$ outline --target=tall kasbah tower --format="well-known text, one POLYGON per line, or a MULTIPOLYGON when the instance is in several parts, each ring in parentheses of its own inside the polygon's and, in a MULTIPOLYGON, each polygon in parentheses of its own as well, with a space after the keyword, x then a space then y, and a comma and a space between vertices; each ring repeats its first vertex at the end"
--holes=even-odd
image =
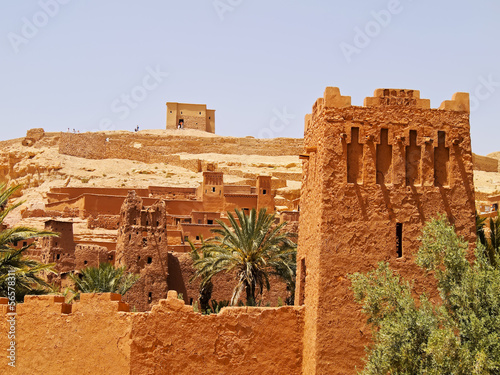
POLYGON ((152 305, 162 299, 166 298, 168 289, 167 279, 168 275, 168 256, 165 202, 160 201, 149 207, 144 207, 142 199, 136 195, 135 191, 130 191, 122 206, 120 216, 120 224, 118 232, 116 255, 117 267, 126 266, 126 271, 141 275, 139 279, 124 297, 124 301, 129 303, 131 307, 139 311, 146 311, 151 309, 152 305))
POLYGON ((203 182, 200 188, 203 201, 204 211, 219 212, 224 210, 224 195, 223 176, 223 172, 205 171, 203 174, 203 182))
POLYGON ((323 96, 314 103, 312 114, 305 116, 305 149, 302 186, 298 249, 297 303, 306 305, 304 337, 303 374, 352 374, 363 367, 364 347, 369 341, 370 333, 359 305, 355 304, 347 275, 356 272, 366 272, 375 268, 380 261, 386 261, 405 278, 415 281, 417 291, 427 290, 435 295, 435 289, 414 262, 420 243, 418 239, 425 222, 441 213, 446 215, 460 234, 473 246, 475 239, 475 220, 472 163, 469 123, 469 97, 467 93, 456 93, 451 101, 445 101, 439 109, 430 109, 430 101, 419 97, 419 90, 376 89, 374 97, 365 98, 364 106, 351 106, 350 97, 342 96, 338 88, 328 87, 323 96))
POLYGON ((264 208, 266 208, 268 213, 274 212, 275 207, 275 203, 274 194, 272 191, 271 176, 258 176, 257 179, 256 189, 257 197, 257 210, 264 208))

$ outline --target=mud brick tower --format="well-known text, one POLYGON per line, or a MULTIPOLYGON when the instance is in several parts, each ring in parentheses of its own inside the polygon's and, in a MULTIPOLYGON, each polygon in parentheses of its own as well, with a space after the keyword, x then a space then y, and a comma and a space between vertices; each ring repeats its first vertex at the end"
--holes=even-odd
POLYGON ((123 299, 139 312, 148 310, 161 299, 166 297, 168 289, 167 285, 168 267, 166 212, 164 201, 159 201, 150 207, 144 207, 142 199, 138 197, 135 191, 130 191, 122 206, 120 217, 120 224, 117 241, 116 260, 117 266, 127 266, 125 271, 140 274, 140 278, 123 299))
POLYGON ((323 96, 314 103, 312 114, 305 117, 305 150, 300 222, 299 228, 298 267, 296 302, 306 306, 304 337, 303 374, 350 374, 362 368, 365 344, 369 343, 370 333, 360 307, 355 303, 347 275, 358 271, 365 272, 374 269, 379 261, 386 261, 405 278, 414 280, 417 290, 435 291, 421 270, 414 265, 414 257, 420 245, 419 237, 424 223, 439 213, 445 214, 461 236, 473 244, 475 240, 474 196, 469 121, 469 96, 465 93, 456 93, 451 101, 446 101, 437 109, 430 109, 430 100, 420 99, 418 90, 376 89, 374 96, 365 99, 364 106, 351 106, 350 97, 342 96, 338 88, 328 87, 323 96))

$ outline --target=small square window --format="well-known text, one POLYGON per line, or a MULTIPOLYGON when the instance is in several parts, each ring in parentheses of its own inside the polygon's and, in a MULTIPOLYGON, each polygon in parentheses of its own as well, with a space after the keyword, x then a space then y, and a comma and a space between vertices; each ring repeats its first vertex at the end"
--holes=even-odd
POLYGON ((150 264, 152 263, 152 257, 148 257, 147 259, 147 263, 150 264))
POLYGON ((210 226, 211 225, 213 224, 213 220, 207 220, 207 222, 210 226))
POLYGON ((199 112, 199 115, 203 114, 201 113, 203 112, 199 112))
POLYGON ((172 114, 172 111, 170 111, 170 114, 172 114))
POLYGON ((198 236, 196 236, 196 240, 200 240, 200 237, 198 236))
POLYGON ((263 189, 263 194, 266 195, 267 194, 267 190, 265 189, 263 189))

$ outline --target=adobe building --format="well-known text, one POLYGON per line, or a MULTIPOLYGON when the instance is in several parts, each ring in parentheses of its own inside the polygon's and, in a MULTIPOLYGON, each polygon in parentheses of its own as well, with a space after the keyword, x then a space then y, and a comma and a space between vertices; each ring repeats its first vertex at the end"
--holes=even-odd
MULTIPOLYGON (((191 211, 210 212, 219 212, 232 211, 236 208, 247 210, 254 208, 267 208, 268 212, 275 212, 275 193, 272 189, 272 176, 257 176, 255 186, 245 185, 225 185, 223 181, 223 172, 205 171, 203 175, 203 182, 197 187, 185 187, 151 186, 146 189, 134 189, 139 197, 141 197, 145 206, 151 206, 159 199, 167 200, 169 214, 177 218, 177 222, 191 215, 191 211)), ((59 215, 66 217, 78 217, 89 220, 89 227, 103 227, 107 229, 118 229, 120 210, 131 188, 63 187, 65 188, 53 188, 47 193, 47 201, 44 214, 59 215)))
MULTIPOLYGON (((248 212, 252 209, 266 208, 269 213, 274 213, 274 193, 271 189, 271 176, 258 176, 255 187, 243 185, 224 185, 222 172, 206 171, 203 175, 203 182, 198 189, 193 188, 195 194, 186 199, 185 195, 157 199, 155 204, 151 205, 134 191, 130 191, 123 204, 120 213, 116 252, 116 261, 118 266, 125 266, 127 271, 142 275, 139 280, 123 299, 137 311, 147 311, 161 299, 166 297, 168 290, 176 290, 183 295, 185 302, 191 302, 198 298, 198 282, 189 283, 194 271, 189 253, 191 249, 189 240, 196 246, 200 246, 203 239, 213 237, 212 229, 218 227, 217 219, 229 224, 225 212, 237 209, 248 212)), ((234 286, 232 273, 214 279, 213 300, 229 300, 234 286)), ((285 284, 273 277, 273 291, 263 296, 268 301, 276 302, 279 296, 283 301, 289 296, 285 284)), ((289 217, 298 221, 298 215, 289 217)))
POLYGON ((58 273, 66 273, 75 270, 75 249, 76 245, 74 241, 73 227, 73 223, 68 221, 49 220, 45 222, 45 230, 58 233, 58 237, 47 237, 41 238, 41 248, 39 251, 39 261, 46 264, 52 263, 56 264, 55 269, 58 273))
MULTIPOLYGON (((42 247, 30 250, 29 255, 44 263, 55 263, 58 275, 52 280, 60 284, 64 281, 67 273, 87 267, 97 267, 100 263, 109 262, 118 266, 126 266, 126 271, 139 274, 141 278, 127 294, 125 300, 137 311, 148 310, 161 299, 166 297, 167 291, 174 289, 182 293, 187 303, 198 298, 198 282, 189 283, 194 271, 189 253, 191 249, 189 241, 200 247, 202 240, 214 236, 211 230, 217 227, 217 219, 229 223, 225 212, 237 209, 248 212, 252 209, 266 208, 269 213, 275 212, 275 192, 272 188, 272 176, 258 176, 252 185, 225 185, 222 172, 215 171, 215 166, 207 165, 208 170, 203 173, 203 182, 197 187, 183 187, 153 186, 143 189, 85 187, 72 187, 52 188, 47 194, 48 202, 41 214, 63 217, 77 217, 87 220, 87 229, 100 228, 110 230, 105 234, 99 234, 99 241, 86 235, 74 236, 72 224, 65 219, 48 221, 46 229, 61 233, 61 237, 41 239, 42 247)), ((232 275, 218 278, 213 297, 218 300, 230 299, 232 288, 232 275)), ((283 285, 275 282, 279 286, 263 297, 266 301, 274 303, 280 298, 284 300, 290 296, 283 285)), ((297 233, 298 215, 291 215, 295 222, 289 229, 297 233)))
POLYGON ((205 131, 211 133, 215 133, 215 110, 207 109, 207 106, 203 104, 195 104, 181 103, 167 102, 167 114, 166 129, 193 129, 205 131))
POLYGON ((352 374, 363 365, 364 347, 370 340, 369 330, 359 305, 354 301, 347 274, 373 270, 379 262, 386 261, 406 279, 414 281, 418 291, 426 290, 435 296, 435 290, 423 273, 413 262, 420 245, 419 237, 425 223, 440 213, 445 214, 461 235, 474 247, 475 239, 474 195, 469 120, 469 96, 465 93, 456 93, 451 101, 445 101, 439 109, 431 109, 429 100, 420 98, 418 90, 376 89, 374 96, 365 99, 364 106, 352 106, 350 97, 341 95, 338 88, 328 87, 323 97, 317 100, 310 115, 305 118, 305 153, 303 156, 303 178, 297 261, 298 265, 296 302, 306 306, 304 326, 302 374, 352 374))
POLYGON ((476 202, 476 208, 479 216, 483 218, 494 218, 498 216, 498 212, 500 203, 500 194, 493 194, 481 199, 476 202))
POLYGON ((49 282, 53 282, 59 285, 64 284, 68 273, 81 270, 87 267, 98 267, 100 263, 106 262, 114 265, 115 259, 115 251, 96 244, 76 243, 73 230, 73 222, 60 220, 46 220, 44 230, 54 232, 59 236, 39 238, 37 242, 33 238, 18 244, 18 248, 21 246, 25 246, 35 241, 35 246, 27 250, 26 255, 31 258, 45 264, 54 264, 54 270, 57 274, 48 274, 47 278, 49 282))
MULTIPOLYGON (((129 312, 129 306, 116 294, 83 294, 79 302, 67 306, 62 296, 26 296, 25 303, 17 306, 16 350, 24 355, 18 355, 15 373, 78 373, 84 367, 88 373, 125 374, 188 374, 201 373, 321 375, 326 374, 353 374, 363 367, 364 347, 370 341, 370 331, 360 307, 354 301, 347 275, 375 269, 379 261, 386 261, 405 278, 414 281, 418 291, 427 290, 431 296, 436 294, 435 287, 414 264, 414 256, 420 244, 419 237, 424 223, 439 213, 445 214, 456 229, 473 247, 475 242, 474 196, 469 128, 469 94, 457 93, 437 109, 431 109, 428 100, 420 99, 418 90, 376 90, 374 97, 365 99, 365 106, 351 106, 350 97, 342 96, 338 88, 328 87, 306 118, 303 182, 300 206, 296 306, 274 307, 229 307, 216 314, 206 316, 196 312, 172 290, 147 312, 129 312)), ((147 281, 165 287, 162 265, 155 256, 164 259, 166 250, 164 238, 169 218, 168 201, 164 200, 149 208, 144 206, 140 197, 131 193, 122 211, 120 259, 142 268, 143 255, 154 276, 147 281)), ((209 173, 203 187, 212 194, 210 205, 222 196, 219 175, 209 173)), ((8 299, 0 298, 0 330, 7 331, 10 324, 7 319, 8 299)), ((190 216, 201 225, 217 217, 200 209, 190 216)), ((0 335, 0 346, 8 348, 10 343, 6 335, 0 335)), ((167 272, 174 275, 168 253, 169 261, 167 272)), ((151 284, 144 284, 146 294, 151 284)))

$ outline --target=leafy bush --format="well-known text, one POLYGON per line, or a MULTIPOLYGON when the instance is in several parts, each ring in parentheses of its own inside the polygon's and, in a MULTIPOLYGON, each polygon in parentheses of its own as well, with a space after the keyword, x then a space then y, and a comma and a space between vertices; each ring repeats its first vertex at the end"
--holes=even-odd
POLYGON ((374 343, 367 348, 368 357, 362 374, 500 374, 500 269, 493 264, 499 264, 498 254, 494 254, 496 263, 491 264, 488 254, 479 242, 476 252, 476 258, 471 264, 468 260, 468 243, 457 236, 453 227, 449 225, 443 216, 426 224, 423 231, 422 244, 417 256, 417 264, 436 278, 442 303, 434 303, 424 293, 416 301, 411 283, 403 280, 389 268, 387 263, 380 263, 378 269, 365 275, 358 273, 350 276, 356 301, 361 304, 374 333, 374 343))

